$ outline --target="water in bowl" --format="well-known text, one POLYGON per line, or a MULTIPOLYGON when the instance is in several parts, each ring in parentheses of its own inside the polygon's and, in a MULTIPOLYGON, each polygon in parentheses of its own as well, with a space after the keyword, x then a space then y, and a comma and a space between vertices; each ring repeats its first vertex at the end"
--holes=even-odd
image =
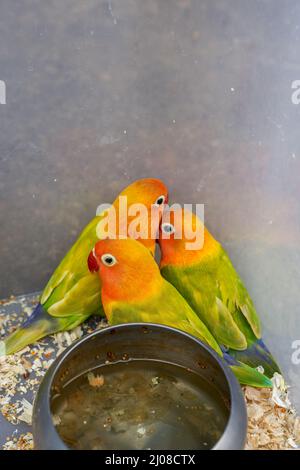
POLYGON ((228 417, 229 411, 217 390, 197 374, 177 365, 147 360, 131 360, 124 362, 104 365, 80 376, 65 385, 61 394, 54 396, 52 402, 53 421, 61 437, 69 447, 77 449, 92 449, 97 450, 112 449, 116 450, 127 449, 208 449, 213 447, 224 431, 228 417))

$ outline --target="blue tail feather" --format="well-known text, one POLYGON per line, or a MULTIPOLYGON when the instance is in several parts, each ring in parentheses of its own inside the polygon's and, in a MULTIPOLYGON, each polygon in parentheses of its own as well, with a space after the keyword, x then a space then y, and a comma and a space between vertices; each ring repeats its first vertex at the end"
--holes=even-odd
POLYGON ((259 339, 252 343, 247 349, 240 351, 235 350, 231 349, 223 349, 224 357, 227 363, 234 366, 239 363, 243 363, 253 368, 258 368, 256 367, 262 366, 264 370, 264 373, 267 377, 272 378, 275 372, 282 374, 281 373, 280 368, 262 339, 259 339))
POLYGON ((61 319, 50 316, 39 302, 30 316, 17 330, 0 342, 0 356, 5 355, 12 354, 22 349, 28 345, 37 341, 47 335, 55 333, 61 329, 61 319))
POLYGON ((40 303, 39 302, 33 311, 27 319, 22 325, 22 328, 27 328, 31 326, 36 320, 40 320, 43 318, 49 320, 49 315, 40 303))

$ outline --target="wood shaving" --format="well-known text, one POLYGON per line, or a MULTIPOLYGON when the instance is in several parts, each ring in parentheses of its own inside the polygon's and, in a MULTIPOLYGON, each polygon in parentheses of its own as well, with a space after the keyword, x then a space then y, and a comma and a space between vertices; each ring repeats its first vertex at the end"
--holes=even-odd
POLYGON ((3 450, 33 450, 34 445, 33 442, 33 438, 32 434, 29 432, 25 434, 21 434, 18 438, 14 438, 7 440, 5 444, 2 446, 3 450))
POLYGON ((246 450, 254 450, 258 449, 265 450, 284 450, 296 448, 300 445, 300 418, 291 407, 286 407, 287 401, 283 401, 283 406, 279 406, 275 403, 272 390, 268 389, 258 389, 250 387, 244 387, 244 393, 247 406, 248 418, 248 432, 247 437, 246 450))
POLYGON ((104 384, 104 376, 102 375, 96 375, 96 376, 91 372, 90 371, 87 375, 88 380, 89 384, 93 387, 102 387, 104 384))
POLYGON ((18 419, 30 425, 32 424, 32 419, 33 407, 31 403, 29 402, 24 398, 23 398, 20 403, 21 406, 18 411, 21 411, 21 414, 18 415, 18 419))
MULTIPOLYGON (((25 348, 21 351, 10 356, 0 357, 0 410, 4 418, 15 426, 15 431, 4 442, 0 442, 0 449, 11 450, 25 450, 33 448, 32 433, 21 432, 23 428, 31 425, 34 398, 40 383, 47 370, 57 356, 65 350, 67 346, 85 334, 108 325, 101 319, 92 318, 89 322, 68 332, 64 332, 53 335, 25 348)), ((38 299, 35 295, 25 297, 11 298, 7 301, 0 301, 0 332, 2 338, 11 332, 29 316, 38 299)))
MULTIPOLYGON (((33 449, 33 440, 31 432, 25 432, 20 429, 25 427, 29 428, 32 417, 32 405, 39 385, 46 371, 50 366, 55 358, 64 351, 66 347, 78 338, 97 329, 105 328, 106 324, 102 319, 92 318, 91 320, 69 332, 62 332, 44 339, 37 343, 11 356, 0 357, 0 409, 2 414, 15 428, 11 436, 6 437, 6 442, 0 442, 0 448, 7 450, 28 450, 33 449)), ((248 430, 246 450, 263 449, 275 450, 280 449, 296 449, 300 444, 300 418, 293 409, 280 377, 275 377, 276 386, 273 391, 269 389, 258 389, 250 387, 243 387, 248 413, 248 430)), ((6 301, 0 301, 0 335, 5 336, 12 331, 28 317, 38 300, 36 295, 23 297, 12 297, 6 301)), ((104 377, 90 373, 89 380, 91 386, 100 387, 104 384, 104 377)))
POLYGON ((52 421, 55 427, 56 426, 57 426, 61 424, 61 420, 60 416, 56 415, 53 414, 52 417, 52 421))

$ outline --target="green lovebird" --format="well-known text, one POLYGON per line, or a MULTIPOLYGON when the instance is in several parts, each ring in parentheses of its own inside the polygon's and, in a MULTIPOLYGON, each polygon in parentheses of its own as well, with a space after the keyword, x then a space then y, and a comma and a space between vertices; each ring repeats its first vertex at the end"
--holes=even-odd
POLYGON ((246 364, 252 368, 263 367, 265 376, 272 378, 275 372, 281 373, 279 367, 261 338, 261 324, 253 303, 240 277, 233 266, 228 255, 219 242, 215 240, 197 216, 184 209, 177 209, 168 211, 168 222, 163 220, 160 229, 159 243, 161 250, 161 273, 164 278, 173 284, 213 334, 221 348, 226 359, 242 383, 254 384, 243 376, 248 372, 240 363, 246 364))
MULTIPOLYGON (((215 350, 222 357, 223 353, 214 336, 210 330, 194 311, 174 286, 165 280, 161 275, 158 266, 148 250, 134 239, 112 240, 99 240, 90 256, 90 263, 91 271, 98 271, 101 282, 102 303, 107 319, 111 325, 132 322, 150 322, 162 324, 180 329, 195 336, 215 350)), ((243 371, 236 376, 242 383, 262 387, 271 387, 273 382, 255 369, 237 361, 234 366, 230 365, 235 373, 237 369, 243 371)))
POLYGON ((161 276, 158 265, 148 249, 136 240, 127 238, 128 239, 116 240, 105 239, 97 242, 89 258, 91 272, 98 271, 101 283, 101 292, 103 308, 108 321, 112 325, 131 322, 150 322, 163 324, 181 329, 199 338, 210 345, 214 350, 221 354, 219 346, 207 328, 176 289, 161 276))
MULTIPOLYGON (((0 343, 0 355, 11 354, 38 340, 47 335, 73 328, 80 324, 95 312, 101 314, 102 310, 99 282, 90 272, 87 262, 88 255, 103 232, 99 227, 99 223, 104 225, 108 213, 107 210, 96 216, 85 228, 77 240, 56 269, 47 284, 40 298, 40 302, 26 322, 18 329, 0 343)), ((147 178, 134 182, 121 192, 114 202, 111 210, 115 210, 116 218, 116 231, 125 224, 126 236, 128 228, 134 219, 128 209, 135 204, 142 204, 147 211, 143 214, 147 224, 149 237, 139 238, 139 242, 143 243, 148 251, 154 253, 155 247, 155 236, 151 237, 152 232, 157 234, 162 212, 168 197, 167 189, 163 182, 157 179, 147 178), (154 207, 157 211, 158 217, 150 217, 154 207), (126 197, 127 209, 125 213, 123 203, 126 197)))

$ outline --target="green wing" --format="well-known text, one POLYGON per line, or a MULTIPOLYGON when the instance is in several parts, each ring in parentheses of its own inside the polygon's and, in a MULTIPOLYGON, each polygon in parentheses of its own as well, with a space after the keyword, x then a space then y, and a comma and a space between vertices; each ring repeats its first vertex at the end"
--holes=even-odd
POLYGON ((266 376, 262 374, 254 368, 250 367, 246 364, 240 362, 235 366, 229 366, 241 384, 245 385, 249 385, 253 387, 273 388, 272 380, 266 376))
POLYGON ((40 301, 49 314, 55 317, 74 316, 87 316, 97 311, 103 312, 101 304, 100 282, 99 275, 90 273, 87 263, 88 256, 98 239, 96 232, 96 228, 103 215, 95 217, 85 228, 75 243, 63 259, 52 275, 43 292, 40 301))
POLYGON ((214 256, 207 257, 207 261, 188 267, 166 266, 161 271, 163 276, 176 287, 210 330, 219 343, 231 348, 239 350, 246 349, 248 345, 261 336, 260 322, 251 299, 240 278, 234 268, 225 250, 221 247, 214 256))
POLYGON ((112 306, 112 312, 109 319, 111 324, 117 324, 131 322, 146 322, 164 324, 182 330, 195 336, 212 347, 218 354, 222 354, 217 342, 208 329, 195 312, 190 307, 184 299, 172 285, 163 280, 162 287, 158 295, 149 301, 138 303, 114 303, 112 306))

